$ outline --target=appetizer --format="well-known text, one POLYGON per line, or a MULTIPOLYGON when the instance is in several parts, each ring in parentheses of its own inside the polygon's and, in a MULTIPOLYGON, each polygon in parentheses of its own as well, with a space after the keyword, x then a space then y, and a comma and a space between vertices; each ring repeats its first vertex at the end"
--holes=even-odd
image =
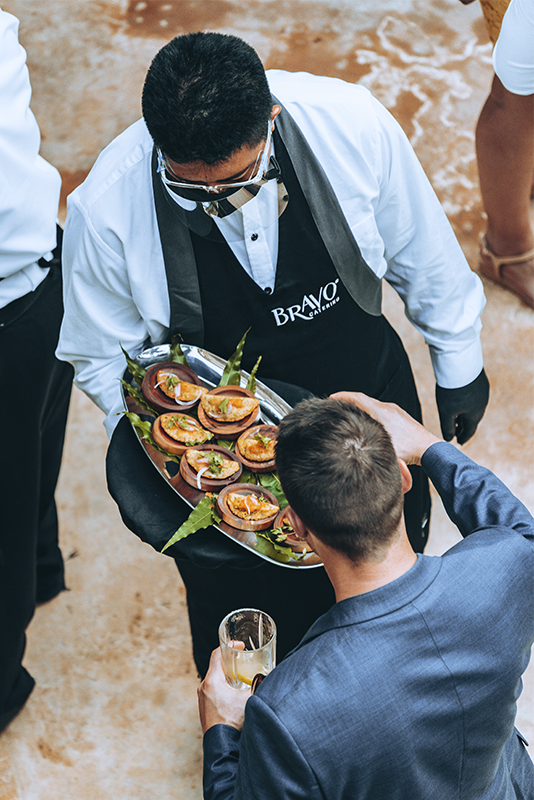
POLYGON ((189 405, 197 401, 204 394, 208 392, 207 388, 181 380, 171 369, 167 368, 157 370, 156 381, 153 388, 158 388, 168 397, 178 404, 189 405))
POLYGON ((164 414, 159 417, 160 423, 164 432, 176 441, 190 445, 201 444, 212 439, 212 434, 204 429, 195 419, 187 415, 174 414, 173 413, 164 414))
POLYGON ((218 445, 207 444, 186 449, 180 463, 180 474, 184 481, 200 491, 212 491, 219 492, 230 484, 237 484, 241 476, 243 467, 237 456, 228 449, 218 445))
POLYGON ((197 405, 202 394, 207 393, 207 389, 201 385, 200 380, 190 367, 173 362, 159 362, 148 368, 142 380, 141 389, 146 400, 153 409, 160 413, 167 413, 177 410, 186 411, 197 405))
POLYGON ((225 458, 222 453, 214 450, 202 450, 188 449, 184 455, 188 463, 198 474, 198 478, 203 477, 218 480, 224 480, 238 472, 240 467, 239 462, 225 458))
POLYGON ((266 426, 257 426, 248 430, 239 437, 237 445, 239 452, 248 460, 254 462, 262 462, 273 461, 275 457, 275 448, 276 440, 273 435, 264 435, 261 428, 266 426))
POLYGON ((203 429, 197 420, 185 414, 167 413, 155 418, 152 427, 152 435, 156 444, 164 450, 175 455, 182 455, 189 446, 202 444, 214 437, 212 433, 203 429))
POLYGON ((204 394, 201 399, 201 405, 206 414, 212 419, 218 422, 233 422, 241 420, 258 410, 259 406, 258 398, 242 396, 244 397, 220 394, 215 395, 211 394, 204 394))
POLYGON ((262 494, 258 495, 254 493, 229 492, 226 496, 226 502, 230 511, 236 516, 246 520, 263 520, 279 512, 279 507, 269 502, 262 494))

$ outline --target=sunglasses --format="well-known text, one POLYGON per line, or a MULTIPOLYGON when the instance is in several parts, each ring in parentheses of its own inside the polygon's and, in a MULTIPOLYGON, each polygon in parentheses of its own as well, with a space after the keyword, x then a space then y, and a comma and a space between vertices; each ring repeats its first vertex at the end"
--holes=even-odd
POLYGON ((171 189, 197 189, 202 190, 211 194, 218 194, 233 189, 237 189, 260 182, 264 177, 269 165, 270 147, 271 143, 272 131, 271 121, 269 121, 265 147, 259 152, 253 165, 251 177, 244 181, 234 181, 227 183, 218 183, 212 186, 204 184, 197 184, 189 182, 180 181, 168 164, 167 160, 159 148, 157 148, 158 168, 157 170, 161 177, 162 182, 171 189), (178 179, 176 180, 169 178, 168 173, 178 179))

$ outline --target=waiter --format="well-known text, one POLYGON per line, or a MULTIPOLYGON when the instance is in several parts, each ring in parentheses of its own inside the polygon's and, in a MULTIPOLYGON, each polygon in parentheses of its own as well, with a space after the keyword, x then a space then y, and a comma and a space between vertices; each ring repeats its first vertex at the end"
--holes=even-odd
MULTIPOLYGON (((77 384, 107 413, 106 427, 113 435, 108 456, 108 483, 128 527, 159 550, 189 512, 147 461, 125 419, 117 426, 121 403, 118 380, 125 367, 120 345, 133 354, 177 334, 227 359, 249 327, 243 366, 248 370, 262 354, 260 378, 291 402, 310 394, 325 395, 340 389, 356 389, 385 401, 396 402, 420 420, 420 408, 409 362, 399 338, 381 313, 381 279, 385 276, 403 298, 408 316, 429 344, 437 383, 437 398, 444 437, 464 443, 474 432, 488 401, 488 383, 483 369, 479 335, 484 298, 479 278, 470 271, 443 212, 403 132, 390 115, 363 87, 302 73, 265 72, 256 52, 240 39, 215 33, 199 33, 176 37, 155 56, 143 89, 143 116, 105 149, 85 182, 70 196, 65 240, 66 314, 57 355, 75 364, 77 384)), ((195 658, 200 674, 205 673, 221 616, 239 606, 258 606, 272 615, 279 625, 279 657, 296 644, 311 622, 334 601, 324 570, 291 570, 268 564, 213 531, 205 531, 171 548, 186 587, 195 658)), ((404 510, 412 546, 422 552, 428 533, 429 501, 427 481, 417 472, 404 510)))
POLYGON ((54 496, 59 473, 73 376, 71 367, 55 358, 62 312, 60 228, 56 225, 61 179, 56 169, 39 155, 40 135, 38 124, 30 108, 31 88, 25 51, 18 39, 19 20, 0 8, 0 352, 2 383, 0 411, 3 421, 0 472, 0 726, 1 732, 24 706, 36 682, 22 664, 26 641, 25 632, 37 604, 48 602, 65 589, 63 557, 58 542, 58 521, 54 496))

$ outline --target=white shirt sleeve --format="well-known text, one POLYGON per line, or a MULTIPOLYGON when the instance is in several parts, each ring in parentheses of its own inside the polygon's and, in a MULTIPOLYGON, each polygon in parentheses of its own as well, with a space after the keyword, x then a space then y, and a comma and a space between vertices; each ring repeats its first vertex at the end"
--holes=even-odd
POLYGON ((37 266, 36 261, 52 250, 56 243, 56 222, 61 180, 56 169, 39 156, 40 134, 36 120, 30 109, 31 89, 25 51, 18 41, 18 19, 0 8, 0 227, 2 234, 0 245, 0 283, 0 306, 36 288, 48 272, 37 266))
POLYGON ((164 266, 153 200, 150 168, 151 142, 143 122, 138 121, 119 136, 102 152, 85 182, 69 196, 63 247, 64 315, 56 356, 72 363, 75 369, 75 385, 86 393, 107 415, 104 425, 109 436, 119 420, 123 408, 119 381, 127 365, 121 347, 134 357, 145 347, 162 343, 169 325, 170 307, 164 266))
POLYGON ((534 94, 534 0, 511 0, 504 16, 499 36, 493 52, 493 62, 495 73, 509 92, 519 95, 529 95, 534 94))
POLYGON ((384 243, 384 256, 387 263, 386 279, 395 289, 404 302, 406 315, 428 344, 437 383, 444 388, 454 388, 466 385, 477 377, 483 366, 480 338, 481 323, 480 316, 485 305, 485 298, 481 281, 469 267, 445 214, 404 132, 383 106, 372 97, 379 131, 377 139, 380 143, 377 168, 381 188, 375 203, 375 217, 378 230, 384 243))

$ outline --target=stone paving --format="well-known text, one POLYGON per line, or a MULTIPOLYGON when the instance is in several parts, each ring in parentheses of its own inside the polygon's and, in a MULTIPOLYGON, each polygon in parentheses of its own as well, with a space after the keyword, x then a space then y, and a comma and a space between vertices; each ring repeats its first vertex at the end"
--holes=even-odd
MULTIPOLYGON (((484 227, 474 153, 474 127, 491 82, 491 50, 478 3, 465 7, 456 0, 364 0, 282 1, 268 0, 105 0, 89 3, 78 0, 5 0, 2 7, 21 18, 20 40, 26 48, 34 92, 32 106, 42 130, 42 154, 62 171, 65 196, 84 178, 102 147, 140 115, 140 90, 151 58, 173 35, 207 28, 240 35, 256 47, 267 67, 309 71, 364 83, 396 116, 405 129, 453 225, 472 268, 477 269, 477 238, 484 227)), ((198 800, 201 796, 201 737, 196 708, 197 678, 191 656, 184 592, 173 562, 144 545, 124 527, 105 486, 104 459, 107 444, 99 410, 75 390, 68 427, 66 450, 58 495, 62 544, 67 563, 68 591, 38 610, 28 632, 27 665, 38 684, 26 708, 0 738, 0 800, 168 800, 198 800)), ((485 280, 488 302, 484 316, 483 345, 493 396, 477 436, 464 448, 471 457, 494 470, 530 508, 534 510, 533 444, 534 314, 511 294, 485 280)), ((425 345, 405 319, 399 299, 389 289, 385 299, 386 313, 409 348, 428 426, 438 432, 430 364, 425 345)), ((428 553, 440 554, 459 537, 436 500, 428 553)), ((534 670, 531 665, 519 705, 518 727, 534 741, 534 670)))

